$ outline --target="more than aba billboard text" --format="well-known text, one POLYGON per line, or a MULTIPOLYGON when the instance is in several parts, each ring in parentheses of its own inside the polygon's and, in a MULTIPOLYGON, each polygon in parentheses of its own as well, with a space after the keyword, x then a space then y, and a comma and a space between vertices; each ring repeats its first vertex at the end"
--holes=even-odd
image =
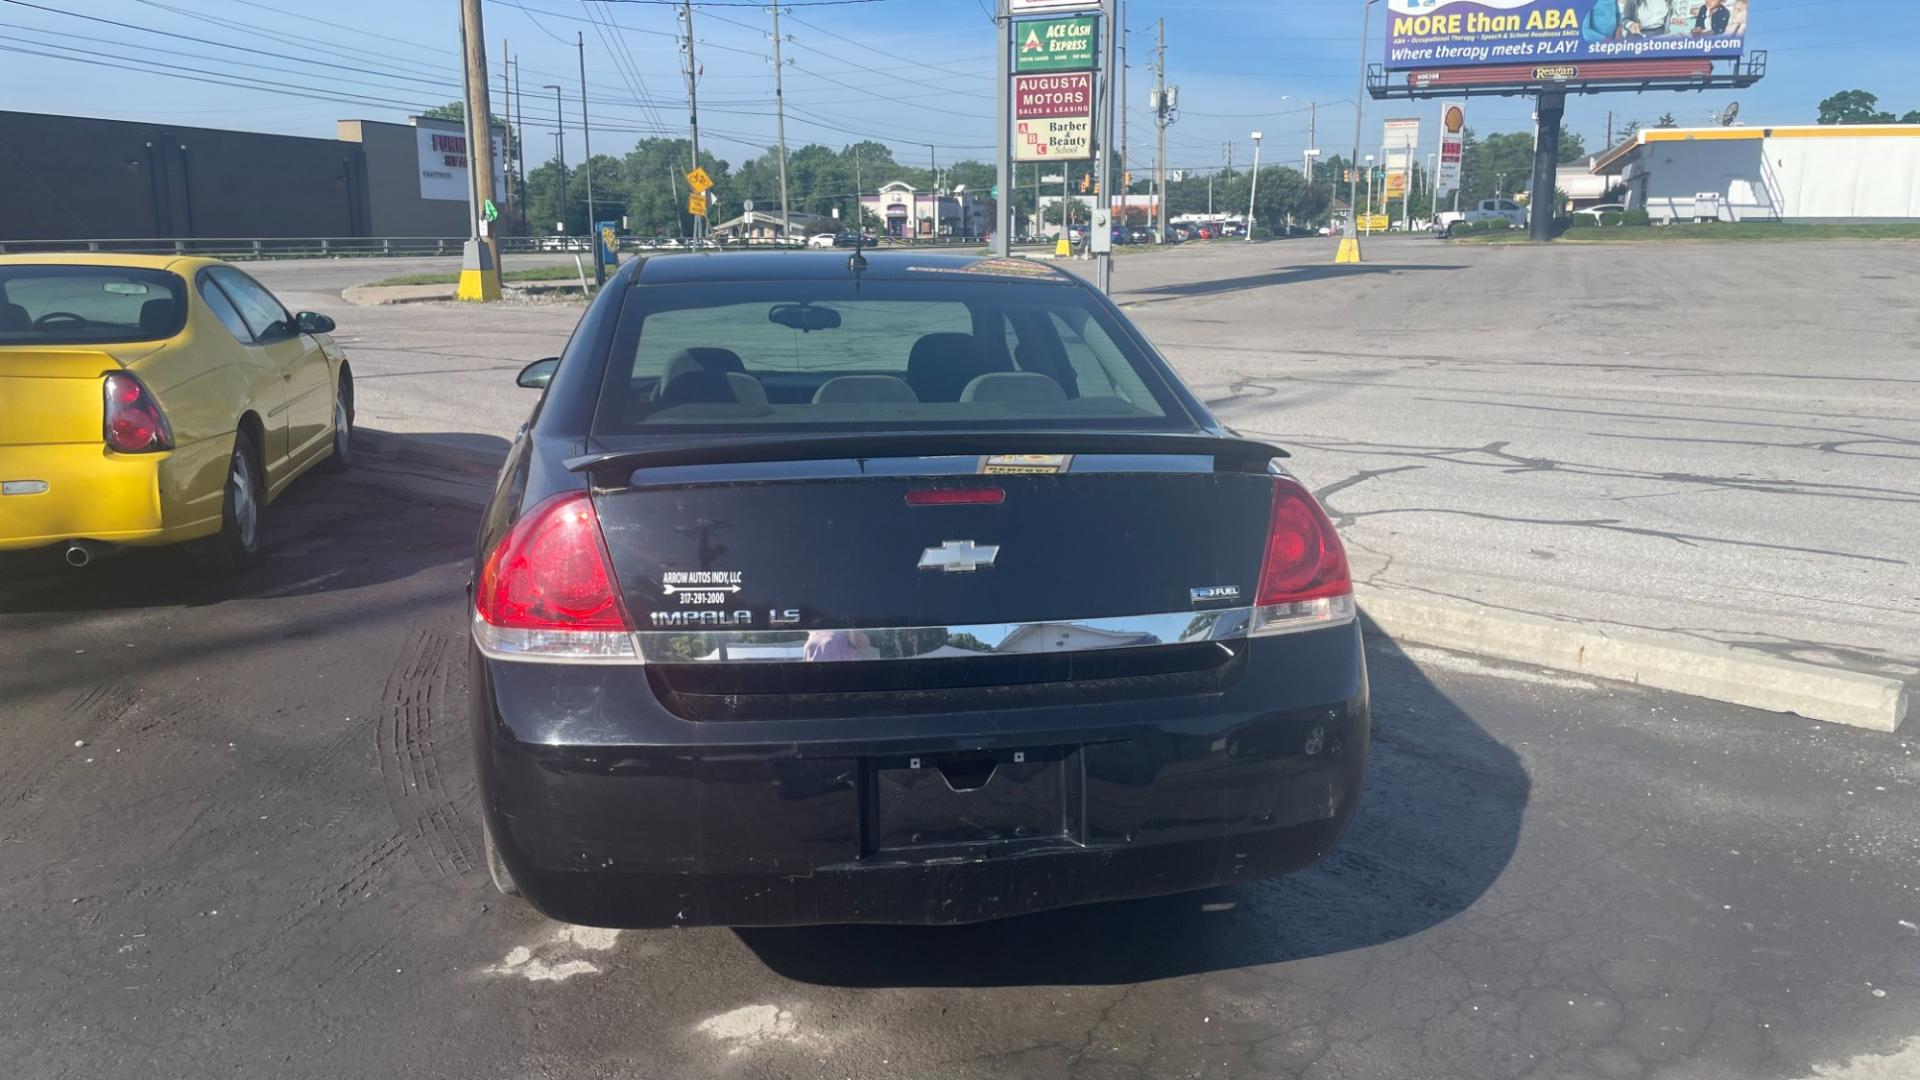
POLYGON ((1744 49, 1751 0, 1388 0, 1385 67, 1389 70, 1425 70, 1457 66, 1626 60, 1739 58, 1744 49))

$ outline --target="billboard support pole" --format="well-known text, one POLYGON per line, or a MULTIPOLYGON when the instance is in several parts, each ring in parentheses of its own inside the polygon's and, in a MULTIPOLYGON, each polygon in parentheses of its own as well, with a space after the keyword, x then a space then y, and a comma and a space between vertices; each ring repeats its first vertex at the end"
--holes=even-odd
POLYGON ((1565 107, 1565 93, 1558 91, 1544 91, 1537 97, 1538 135, 1533 164, 1532 196, 1529 205, 1529 240, 1536 242, 1550 241, 1556 212, 1556 179, 1561 126, 1565 107))
POLYGON ((996 82, 998 126, 996 132, 996 200, 994 236, 989 250, 993 255, 1004 257, 1010 254, 1014 181, 1010 163, 1012 148, 1010 144, 1012 102, 1010 60, 1012 25, 1005 0, 996 0, 997 77, 996 82))
POLYGON ((1110 295, 1112 288, 1113 256, 1111 249, 1113 176, 1115 87, 1114 72, 1117 0, 1102 0, 1100 18, 1098 108, 1096 123, 1098 130, 1095 180, 1097 203, 1105 203, 1108 238, 1098 245, 1093 240, 1095 220, 1089 225, 1089 248, 1105 248, 1096 252, 1096 278, 1100 291, 1110 295))

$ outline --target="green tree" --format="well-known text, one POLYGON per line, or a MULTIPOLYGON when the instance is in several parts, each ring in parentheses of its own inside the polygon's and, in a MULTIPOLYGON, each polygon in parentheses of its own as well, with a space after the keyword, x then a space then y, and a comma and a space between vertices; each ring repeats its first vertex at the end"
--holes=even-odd
MULTIPOLYGON (((656 137, 639 140, 621 161, 620 180, 630 231, 640 236, 685 236, 691 233, 692 218, 685 211, 689 190, 684 175, 690 167, 690 149, 688 140, 656 137)), ((700 163, 717 184, 712 194, 723 203, 740 198, 726 162, 703 150, 700 163)), ((711 220, 716 223, 732 214, 716 214, 711 220)), ((534 185, 529 175, 530 195, 534 185)))
POLYGON ((1901 116, 1900 123, 1907 124, 1920 123, 1920 109, 1917 109, 1909 111, 1901 116))
POLYGON ((1656 122, 1655 127, 1665 129, 1676 128, 1680 125, 1672 112, 1666 112, 1661 115, 1656 122))
POLYGON ((1864 90, 1854 89, 1839 92, 1821 101, 1818 107, 1818 123, 1823 125, 1844 124, 1873 124, 1898 122, 1894 114, 1877 108, 1878 96, 1864 90))

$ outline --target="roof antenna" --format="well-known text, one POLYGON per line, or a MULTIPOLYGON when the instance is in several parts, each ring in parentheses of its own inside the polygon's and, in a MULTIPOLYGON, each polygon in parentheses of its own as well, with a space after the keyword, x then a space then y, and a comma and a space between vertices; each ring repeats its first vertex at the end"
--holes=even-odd
POLYGON ((856 229, 855 234, 854 249, 848 263, 849 270, 853 273, 857 285, 861 274, 868 269, 868 262, 863 256, 861 246, 864 238, 862 230, 856 229))

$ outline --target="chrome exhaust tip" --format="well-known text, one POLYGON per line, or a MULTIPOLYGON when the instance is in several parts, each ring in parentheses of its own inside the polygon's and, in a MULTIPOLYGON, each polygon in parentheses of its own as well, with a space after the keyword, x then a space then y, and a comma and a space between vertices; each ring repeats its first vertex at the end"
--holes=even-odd
POLYGON ((69 566, 76 568, 84 568, 92 562, 96 555, 95 545, 85 541, 69 541, 64 550, 64 559, 69 566))

